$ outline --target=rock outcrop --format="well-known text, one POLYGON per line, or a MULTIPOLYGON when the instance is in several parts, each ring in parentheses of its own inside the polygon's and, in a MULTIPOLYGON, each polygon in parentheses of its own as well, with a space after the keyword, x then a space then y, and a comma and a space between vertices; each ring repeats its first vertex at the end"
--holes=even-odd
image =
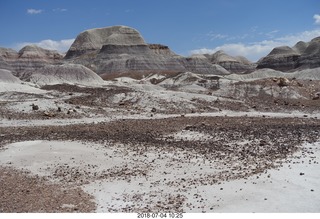
POLYGON ((212 64, 216 64, 221 66, 231 73, 237 73, 239 74, 252 72, 255 68, 256 66, 244 57, 239 56, 237 57, 233 57, 225 53, 224 51, 220 50, 213 54, 205 54, 205 55, 209 60, 212 64))
POLYGON ((168 46, 159 44, 148 44, 149 48, 155 53, 161 55, 167 55, 172 56, 177 55, 173 52, 172 52, 168 46))
POLYGON ((270 68, 275 70, 286 71, 291 71, 299 69, 303 69, 314 68, 320 67, 320 36, 308 42, 304 42, 300 41, 293 47, 284 46, 275 48, 265 57, 259 60, 257 68, 259 69, 264 68, 270 68))
POLYGON ((147 44, 138 31, 132 28, 123 26, 109 27, 85 31, 78 36, 65 56, 65 61, 84 65, 97 73, 104 78, 108 79, 119 76, 126 76, 141 77, 150 73, 167 74, 190 71, 197 73, 210 74, 228 74, 229 72, 211 63, 207 59, 187 58, 177 55, 168 48, 170 47, 159 44, 147 44))

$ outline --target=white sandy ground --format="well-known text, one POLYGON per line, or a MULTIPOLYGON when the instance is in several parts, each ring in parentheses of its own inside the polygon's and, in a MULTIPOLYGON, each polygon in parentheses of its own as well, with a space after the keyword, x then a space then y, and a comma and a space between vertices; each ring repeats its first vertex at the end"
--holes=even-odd
MULTIPOLYGON (((216 173, 222 169, 213 162, 205 161, 200 157, 194 157, 188 162, 175 159, 183 157, 184 151, 162 151, 155 148, 142 154, 132 151, 124 145, 102 145, 90 143, 73 142, 39 141, 19 142, 7 145, 5 150, 0 150, 0 165, 11 166, 16 168, 29 170, 34 174, 45 176, 50 176, 58 164, 79 167, 85 170, 90 166, 95 166, 94 171, 98 173, 107 169, 127 166, 133 170, 147 170, 147 176, 140 175, 125 179, 111 178, 93 181, 82 187, 85 191, 94 195, 97 206, 97 212, 107 212, 111 209, 115 210, 134 205, 138 208, 146 205, 153 206, 159 201, 165 201, 168 196, 181 194, 187 198, 184 207, 184 211, 189 212, 320 212, 320 173, 319 169, 320 155, 320 142, 310 144, 306 143, 302 146, 308 149, 309 154, 302 150, 289 159, 278 169, 269 170, 262 174, 253 176, 247 179, 234 180, 211 186, 195 186, 181 189, 181 185, 168 185, 167 182, 183 177, 187 178, 201 174, 216 173)), ((181 136, 180 132, 175 136, 181 136)), ((188 134, 184 133, 183 138, 188 134)))
POLYGON ((0 93, 3 92, 14 92, 12 91, 19 92, 30 93, 37 94, 46 93, 46 91, 42 90, 41 89, 30 86, 30 84, 26 83, 9 83, 0 81, 0 93))
MULTIPOLYGON (((92 123, 97 124, 103 122, 108 122, 125 119, 161 119, 168 118, 181 117, 182 114, 163 114, 158 113, 156 114, 146 113, 139 114, 115 115, 100 117, 88 117, 76 119, 61 119, 39 120, 16 120, 2 119, 0 122, 0 127, 11 127, 34 126, 56 126, 63 125, 84 124, 88 124, 92 123)), ((224 111, 205 113, 193 113, 183 114, 186 117, 215 117, 219 116, 237 117, 260 117, 264 116, 267 118, 303 118, 320 119, 320 112, 314 113, 307 113, 296 111, 286 113, 270 112, 261 112, 255 111, 245 112, 238 112, 226 110, 222 110, 224 111)))

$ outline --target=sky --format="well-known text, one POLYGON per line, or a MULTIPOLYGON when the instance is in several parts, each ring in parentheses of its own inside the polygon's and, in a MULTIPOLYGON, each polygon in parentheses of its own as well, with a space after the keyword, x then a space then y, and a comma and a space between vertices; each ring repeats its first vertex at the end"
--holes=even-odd
POLYGON ((120 25, 132 27, 139 31, 147 43, 158 43, 166 45, 176 53, 185 56, 204 53, 213 53, 219 50, 223 50, 231 55, 242 55, 252 61, 256 61, 270 52, 274 47, 283 45, 292 46, 299 41, 309 41, 315 37, 320 36, 320 0, 314 0, 89 0, 85 1, 77 0, 0 0, 0 47, 11 48, 18 50, 28 44, 35 44, 44 48, 57 50, 61 52, 66 52, 78 34, 88 29, 120 25))

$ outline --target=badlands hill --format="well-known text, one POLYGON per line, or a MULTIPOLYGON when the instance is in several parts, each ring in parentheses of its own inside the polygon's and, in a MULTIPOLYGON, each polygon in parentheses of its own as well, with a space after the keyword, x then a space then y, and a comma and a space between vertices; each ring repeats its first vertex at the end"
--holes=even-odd
POLYGON ((320 67, 320 37, 318 37, 313 39, 309 42, 304 42, 300 41, 293 47, 284 46, 275 48, 265 57, 259 60, 257 68, 261 69, 262 68, 270 68, 275 70, 286 71, 292 71, 298 69, 304 69, 315 68, 320 67))
POLYGON ((65 57, 65 61, 84 65, 105 78, 114 77, 120 75, 136 75, 140 76, 152 73, 160 73, 164 74, 191 71, 196 73, 213 74, 228 74, 228 72, 216 65, 211 63, 207 59, 199 58, 187 58, 177 55, 170 50, 167 46, 158 44, 147 44, 139 32, 132 28, 124 26, 116 26, 104 28, 94 29, 85 31, 79 34, 67 53, 65 57))
POLYGON ((74 84, 90 86, 99 85, 103 85, 104 81, 96 73, 85 67, 81 65, 75 64, 64 64, 62 65, 47 65, 44 67, 32 72, 26 72, 22 77, 23 80, 36 84, 40 86, 58 84, 74 84))
POLYGON ((44 49, 34 45, 29 45, 24 47, 18 52, 11 49, 4 48, 0 48, 0 68, 9 70, 13 72, 14 74, 19 75, 24 71, 35 70, 43 67, 49 64, 54 64, 61 63, 64 56, 56 51, 44 49))
POLYGON ((0 69, 0 82, 9 83, 19 83, 21 82, 20 79, 14 76, 11 71, 3 69, 0 69))
POLYGON ((224 51, 220 50, 213 54, 205 54, 205 58, 206 56, 212 64, 217 64, 221 66, 230 72, 235 73, 247 73, 251 72, 255 70, 256 65, 252 63, 244 57, 243 56, 233 57, 225 53, 224 51))
MULTIPOLYGON (((55 51, 47 50, 34 45, 26 46, 17 52, 11 49, 4 48, 0 48, 0 69, 4 69, 12 72, 12 74, 23 80, 33 81, 38 84, 55 83, 87 83, 83 78, 86 74, 89 78, 88 84, 96 83, 100 83, 98 75, 104 79, 110 79, 128 76, 132 78, 140 79, 151 74, 159 74, 171 77, 180 73, 187 72, 191 72, 196 74, 219 75, 228 75, 232 74, 245 75, 260 69, 271 69, 283 72, 300 72, 299 74, 308 74, 308 69, 320 67, 320 37, 314 39, 309 42, 299 42, 293 47, 284 46, 275 48, 265 57, 260 59, 257 63, 252 63, 242 56, 234 57, 227 54, 223 51, 219 51, 213 54, 194 55, 190 57, 184 57, 172 52, 168 46, 160 44, 151 44, 147 43, 138 31, 133 28, 125 26, 113 26, 110 27, 87 30, 78 35, 65 56, 55 51)), ((275 72, 267 70, 263 72, 263 77, 272 77, 275 72)))

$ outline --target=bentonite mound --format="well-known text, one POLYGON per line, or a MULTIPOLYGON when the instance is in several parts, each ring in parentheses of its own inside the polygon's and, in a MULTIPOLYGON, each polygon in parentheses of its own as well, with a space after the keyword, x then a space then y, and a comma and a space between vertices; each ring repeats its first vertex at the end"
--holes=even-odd
POLYGON ((121 76, 126 76, 138 78, 151 73, 164 74, 174 74, 180 72, 193 71, 191 72, 206 74, 229 74, 229 72, 222 68, 211 63, 206 59, 192 58, 194 57, 187 58, 177 55, 168 48, 170 47, 159 44, 147 44, 138 31, 132 28, 123 26, 109 27, 85 31, 78 36, 65 57, 65 61, 83 65, 94 71, 105 79, 109 79, 121 76))
POLYGON ((110 45, 108 44, 115 45, 144 45, 146 44, 144 40, 138 31, 132 28, 124 26, 112 26, 114 27, 103 28, 99 28, 87 30, 79 34, 67 53, 65 58, 68 59, 73 58, 96 51, 98 51, 105 45, 110 45))
POLYGON ((287 71, 296 68, 297 62, 300 55, 297 51, 287 46, 283 46, 281 47, 277 47, 272 50, 267 56, 258 61, 258 65, 257 68, 269 68, 282 71, 287 71))
POLYGON ((7 48, 0 48, 0 59, 5 59, 10 60, 18 58, 18 54, 15 50, 7 48))
POLYGON ((29 72, 24 74, 22 78, 23 80, 37 84, 41 86, 45 85, 60 84, 66 83, 73 84, 88 85, 86 86, 95 85, 99 85, 103 84, 103 79, 94 72, 87 68, 81 65, 75 64, 64 64, 62 65, 48 65, 33 72, 29 72))
POLYGON ((274 49, 265 57, 259 60, 257 68, 261 69, 262 68, 269 68, 282 71, 292 71, 297 69, 301 69, 314 68, 320 67, 320 36, 308 42, 304 42, 300 41, 295 46, 291 48, 287 46, 278 47, 274 49))
POLYGON ((233 57, 225 53, 225 52, 221 50, 211 55, 207 54, 204 55, 209 59, 211 63, 219 65, 226 69, 228 71, 232 73, 246 73, 251 72, 255 69, 255 65, 250 62, 250 61, 243 57, 233 57))
POLYGON ((308 45, 305 49, 301 54, 298 61, 298 67, 304 69, 311 68, 315 68, 320 67, 320 37, 317 37, 312 40, 306 45, 308 45))
POLYGON ((181 58, 180 61, 183 65, 185 68, 184 72, 190 72, 202 74, 224 75, 227 75, 231 73, 221 66, 217 64, 213 64, 208 61, 208 59, 200 55, 201 56, 194 56, 186 58, 181 58))
POLYGON ((310 43, 302 42, 304 41, 299 41, 293 48, 297 53, 301 54, 305 51, 309 44, 310 43))
POLYGON ((19 52, 19 58, 32 59, 36 58, 48 60, 59 60, 63 58, 63 56, 59 53, 56 51, 44 49, 35 45, 30 45, 23 47, 19 52))
POLYGON ((11 71, 13 70, 13 66, 10 64, 13 62, 17 59, 18 59, 18 53, 14 50, 6 48, 0 48, 0 68, 2 69, 6 69, 11 71))
POLYGON ((11 83, 19 83, 21 82, 20 79, 14 76, 11 71, 4 69, 0 69, 0 82, 11 83))
POLYGON ((56 51, 48 50, 41 48, 35 45, 29 45, 24 47, 18 52, 11 49, 0 48, 0 68, 11 70, 15 75, 19 75, 25 71, 35 70, 43 67, 48 64, 56 64, 61 63, 63 56, 56 51))

